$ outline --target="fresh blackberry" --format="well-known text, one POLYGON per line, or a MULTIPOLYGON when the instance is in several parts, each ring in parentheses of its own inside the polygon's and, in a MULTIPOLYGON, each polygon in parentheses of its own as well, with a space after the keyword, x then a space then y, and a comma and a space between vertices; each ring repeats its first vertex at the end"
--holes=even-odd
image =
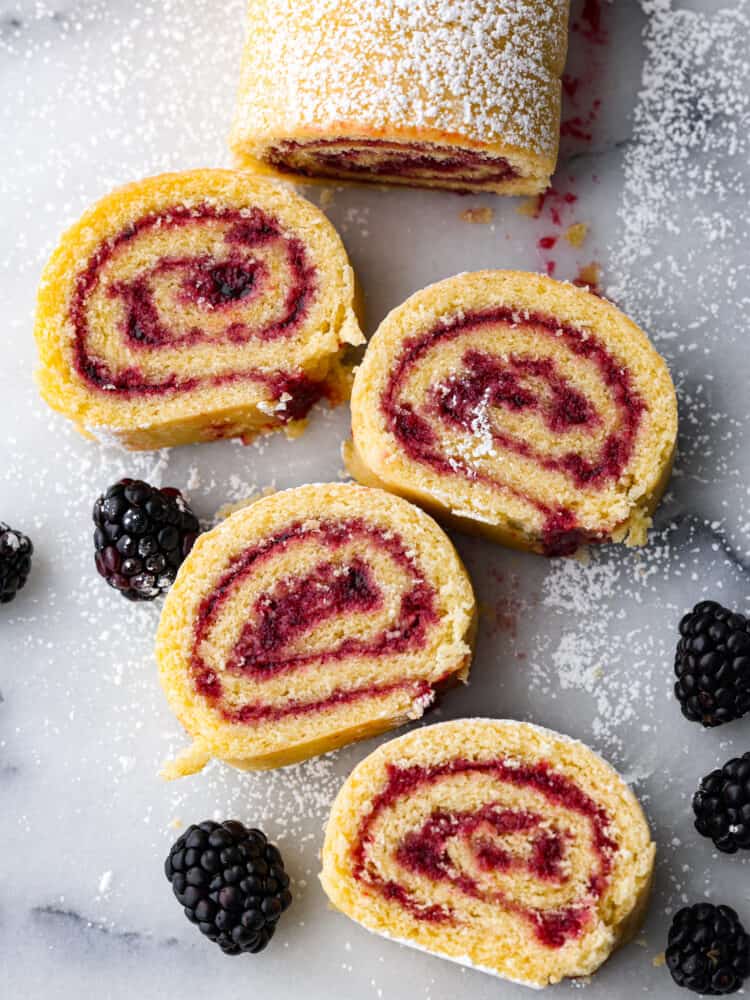
POLYGON ((740 718, 750 710, 750 623, 743 615, 735 613, 713 601, 698 603, 680 622, 679 629, 681 636, 676 650, 675 671, 678 679, 674 689, 684 715, 691 721, 699 722, 705 727, 714 727, 740 718))
POLYGON ((26 582, 30 570, 33 547, 30 539, 22 533, 12 529, 0 520, 0 603, 9 603, 26 582))
POLYGON ((167 590, 174 581, 178 569, 190 550, 200 530, 198 521, 180 492, 173 488, 156 488, 142 481, 124 478, 109 488, 95 502, 93 511, 96 568, 109 584, 131 600, 151 600, 167 590))
POLYGON ((293 901, 281 854, 259 829, 248 829, 238 821, 215 822, 206 821, 189 827, 173 845, 165 862, 165 873, 188 919, 197 925, 202 933, 219 945, 226 954, 257 953, 264 949, 275 932, 277 920, 293 901))
POLYGON ((665 962, 676 984, 698 993, 711 996, 733 993, 739 989, 750 971, 750 939, 734 910, 727 906, 701 903, 680 909, 674 917, 669 931, 665 962))
POLYGON ((750 751, 741 757, 731 759, 720 769, 714 770, 703 778, 692 802, 695 817, 695 826, 700 834, 711 839, 718 850, 732 854, 739 849, 750 849, 750 751))

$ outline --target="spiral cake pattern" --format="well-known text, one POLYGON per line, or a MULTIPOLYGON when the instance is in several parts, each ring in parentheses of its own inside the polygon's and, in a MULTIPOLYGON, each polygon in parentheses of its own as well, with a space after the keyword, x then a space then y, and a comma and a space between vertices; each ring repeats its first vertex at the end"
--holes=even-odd
POLYGON ((648 894, 655 850, 637 800, 612 769, 583 745, 527 724, 489 720, 463 720, 427 727, 387 743, 356 767, 336 798, 326 831, 321 881, 333 905, 368 928, 406 943, 528 985, 543 986, 566 977, 592 973, 636 928, 648 894))
POLYGON ((371 341, 356 376, 352 399, 352 441, 346 450, 347 465, 356 479, 404 495, 469 530, 483 532, 503 543, 552 555, 570 555, 585 543, 624 539, 631 544, 643 544, 651 514, 668 481, 677 435, 677 402, 668 370, 643 333, 614 306, 587 291, 537 275, 518 272, 479 272, 446 280, 419 292, 386 318, 371 341))
POLYGON ((393 3, 376 0, 322 0, 302 5, 291 0, 256 0, 248 5, 247 38, 237 105, 230 142, 237 161, 257 171, 310 178, 411 185, 515 194, 535 194, 545 189, 555 168, 559 135, 562 73, 566 57, 568 0, 462 0, 448 4, 427 0, 393 3))
POLYGON ((243 768, 278 767, 374 734, 421 715, 439 690, 467 677, 472 647, 475 611, 471 585, 450 541, 429 517, 401 499, 360 486, 330 485, 302 487, 273 495, 239 511, 197 541, 165 602, 156 646, 162 681, 171 705, 195 742, 166 772, 172 776, 193 772, 213 755, 243 768))
POLYGON ((344 348, 363 340, 353 311, 354 283, 343 246, 325 217, 303 199, 239 172, 204 170, 151 178, 116 191, 94 206, 64 237, 46 269, 39 296, 36 333, 42 361, 39 383, 47 402, 73 419, 84 433, 116 440, 130 448, 150 448, 201 440, 251 436, 278 427, 297 428, 315 402, 325 397, 335 404, 348 394, 348 375, 340 360, 344 348))

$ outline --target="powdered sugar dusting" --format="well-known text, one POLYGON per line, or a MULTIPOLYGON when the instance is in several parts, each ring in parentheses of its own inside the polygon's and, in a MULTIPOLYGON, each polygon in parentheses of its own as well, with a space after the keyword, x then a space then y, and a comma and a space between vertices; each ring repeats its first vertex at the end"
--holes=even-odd
POLYGON ((301 5, 295 0, 276 0, 252 5, 242 95, 235 120, 235 138, 251 146, 272 137, 293 138, 307 129, 322 130, 343 122, 353 130, 416 128, 436 129, 480 142, 505 141, 537 154, 550 155, 557 146, 560 57, 564 49, 568 0, 506 0, 490 3, 485 0, 363 0, 355 4, 326 0, 301 5))
MULTIPOLYGON (((186 740, 159 690, 152 648, 160 605, 133 607, 104 585, 93 569, 91 506, 98 492, 124 473, 183 488, 205 525, 224 504, 267 488, 338 478, 346 411, 317 412, 306 435, 292 444, 279 435, 247 448, 226 442, 139 456, 84 441, 40 403, 30 375, 36 363, 31 333, 34 288, 40 265, 65 225, 112 186, 162 169, 223 164, 239 61, 244 0, 55 0, 11 0, 0 17, 0 50, 7 87, 0 111, 0 134, 9 136, 0 167, 5 221, 0 269, 7 345, 0 374, 3 421, 0 518, 31 534, 36 549, 31 576, 21 596, 0 611, 0 770, 4 807, 3 920, 0 924, 8 996, 78 996, 99 990, 110 1000, 256 992, 293 1000, 303 983, 309 998, 366 997, 493 1000, 517 995, 512 987, 370 938, 327 906, 316 879, 323 821, 338 786, 373 743, 274 773, 250 774, 213 764, 202 775, 165 787, 155 772, 186 740), (282 846, 296 898, 267 953, 246 962, 225 960, 181 916, 160 868, 169 845, 188 824, 215 815, 259 824, 282 846)), ((700 776, 748 747, 748 720, 705 733, 682 718, 671 691, 677 620, 697 600, 710 597, 750 612, 750 436, 748 422, 748 59, 750 33, 748 0, 617 0, 602 7, 608 33, 596 93, 577 92, 581 112, 602 97, 592 144, 569 140, 570 157, 554 182, 561 192, 574 175, 576 199, 556 227, 549 226, 552 201, 536 222, 515 214, 513 203, 483 197, 496 211, 491 227, 462 223, 457 198, 416 191, 339 190, 327 208, 346 240, 368 297, 368 330, 415 289, 461 270, 501 266, 540 267, 537 240, 580 220, 591 224, 583 259, 573 264, 557 252, 558 275, 574 277, 577 264, 597 258, 608 293, 649 332, 669 361, 680 391, 682 431, 677 471, 646 550, 595 549, 587 565, 525 556, 478 540, 456 537, 485 608, 470 685, 450 692, 423 720, 480 714, 529 719, 586 740, 636 783, 660 848, 656 892, 641 947, 628 946, 585 987, 590 1000, 674 997, 668 973, 651 962, 663 950, 669 914, 681 903, 705 898, 734 905, 748 926, 747 859, 721 857, 691 827, 690 798, 700 776)))

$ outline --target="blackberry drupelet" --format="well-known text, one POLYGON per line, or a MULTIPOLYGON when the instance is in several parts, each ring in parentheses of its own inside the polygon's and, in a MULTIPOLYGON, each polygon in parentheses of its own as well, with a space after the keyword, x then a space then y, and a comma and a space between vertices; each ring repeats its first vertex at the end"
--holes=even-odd
POLYGON ((698 603, 680 622, 679 629, 681 636, 676 650, 675 671, 678 678, 674 690, 685 717, 706 727, 714 727, 740 718, 750 710, 750 623, 743 615, 735 613, 713 601, 698 603))
POLYGON ((174 581, 177 570, 189 552, 200 530, 199 523, 181 493, 175 488, 156 488, 142 481, 124 478, 109 488, 95 503, 93 511, 96 568, 109 584, 131 600, 151 600, 167 590, 174 581))
POLYGON ((25 584, 30 571, 33 546, 30 539, 22 533, 12 529, 5 523, 0 520, 0 603, 7 603, 11 601, 25 584))
POLYGON ((740 849, 750 849, 750 751, 741 757, 729 759, 721 769, 714 770, 703 778, 692 802, 695 817, 695 826, 700 834, 711 839, 718 850, 727 853, 735 853, 740 849))
POLYGON ((698 993, 711 996, 733 993, 741 987, 750 970, 750 939, 734 910, 727 906, 701 903, 680 909, 674 917, 669 931, 665 962, 676 984, 698 993))
POLYGON ((188 919, 197 925, 202 933, 219 945, 226 954, 257 953, 264 949, 275 932, 277 920, 293 901, 281 854, 260 830, 247 828, 238 821, 215 822, 206 821, 189 827, 173 845, 165 862, 165 873, 188 919))

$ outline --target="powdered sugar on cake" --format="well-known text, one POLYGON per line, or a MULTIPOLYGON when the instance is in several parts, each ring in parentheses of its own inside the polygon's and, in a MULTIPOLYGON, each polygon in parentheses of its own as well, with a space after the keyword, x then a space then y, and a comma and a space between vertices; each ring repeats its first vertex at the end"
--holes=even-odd
POLYGON ((552 111, 557 108, 559 83, 556 71, 565 43, 564 28, 569 0, 504 0, 499 4, 480 0, 365 0, 353 6, 336 0, 318 0, 301 6, 296 0, 279 0, 263 5, 264 34, 262 47, 251 37, 246 72, 253 75, 254 84, 237 111, 236 128, 246 139, 277 133, 279 124, 254 99, 255 87, 268 87, 279 99, 273 111, 297 129, 325 130, 336 123, 346 123, 353 136, 359 123, 370 129, 434 129, 481 143, 500 140, 537 154, 550 155, 556 150, 558 121, 552 111), (361 73, 362 64, 378 67, 377 73, 361 73), (291 45, 288 24, 295 26, 291 45))

